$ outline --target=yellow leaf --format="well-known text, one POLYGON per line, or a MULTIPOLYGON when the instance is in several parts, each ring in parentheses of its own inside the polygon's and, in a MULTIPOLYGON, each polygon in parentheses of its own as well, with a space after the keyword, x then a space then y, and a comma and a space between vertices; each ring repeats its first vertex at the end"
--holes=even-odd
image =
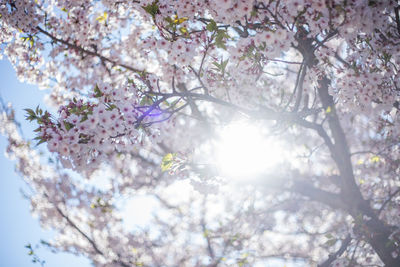
POLYGON ((177 17, 176 15, 172 17, 173 19, 173 23, 178 25, 188 20, 188 19, 187 17, 179 18, 178 19, 178 15, 177 17))
POLYGON ((372 157, 371 160, 373 163, 378 163, 380 161, 380 157, 376 155, 372 157))
POLYGON ((136 254, 138 252, 136 248, 132 248, 132 253, 136 254))
POLYGON ((205 231, 204 229, 203 235, 204 237, 208 237, 210 233, 209 232, 207 229, 205 231))
POLYGON ((222 256, 221 261, 226 261, 227 260, 224 256, 223 258, 222 256))
POLYGON ((161 170, 164 172, 168 170, 172 167, 173 163, 173 162, 175 155, 174 153, 169 153, 165 155, 162 160, 161 166, 161 170))
POLYGON ((101 22, 101 23, 106 21, 108 17, 108 13, 106 12, 104 12, 103 15, 100 16, 95 19, 100 22, 101 22))
POLYGON ((360 159, 357 161, 357 165, 361 165, 365 162, 361 159, 360 159))
POLYGON ((363 179, 359 179, 359 184, 361 185, 365 183, 365 180, 363 179))
POLYGON ((188 18, 186 17, 182 17, 184 18, 179 18, 178 20, 178 24, 180 24, 188 20, 188 18))
POLYGON ((182 27, 178 30, 180 30, 180 32, 184 34, 188 32, 186 28, 187 27, 182 27))
POLYGON ((329 105, 326 109, 326 113, 330 113, 332 110, 330 106, 329 105))

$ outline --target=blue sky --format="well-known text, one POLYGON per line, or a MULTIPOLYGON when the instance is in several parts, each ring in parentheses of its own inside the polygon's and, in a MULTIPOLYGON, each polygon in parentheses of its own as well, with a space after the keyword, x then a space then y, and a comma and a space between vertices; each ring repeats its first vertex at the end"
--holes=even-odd
MULTIPOLYGON (((37 263, 32 263, 32 256, 28 256, 28 249, 24 246, 30 243, 34 249, 36 244, 40 244, 40 240, 51 240, 52 236, 52 232, 41 229, 37 218, 33 218, 30 213, 28 200, 23 198, 21 191, 24 187, 24 183, 21 177, 14 172, 14 163, 4 156, 4 152, 7 144, 4 136, 0 135, 0 237, 0 266, 9 267, 22 267, 41 266, 37 263)), ((31 138, 35 125, 29 123, 24 120, 24 108, 34 108, 39 104, 43 105, 42 99, 46 92, 38 90, 38 87, 19 82, 16 77, 15 72, 9 62, 5 60, 0 60, 0 95, 5 102, 11 102, 16 112, 16 118, 21 123, 25 137, 31 138)), ((35 250, 35 252, 41 260, 47 261, 44 266, 49 267, 66 267, 77 266, 82 267, 91 266, 90 261, 84 258, 64 253, 53 254, 47 248, 40 248, 35 250)))
MULTIPOLYGON (((28 200, 23 198, 21 191, 25 186, 23 180, 14 171, 14 163, 4 156, 4 152, 7 144, 4 136, 0 135, 0 168, 1 172, 0 177, 0 267, 31 267, 35 266, 40 267, 38 263, 32 263, 32 256, 28 256, 28 249, 24 247, 30 243, 35 250, 35 252, 40 259, 46 261, 44 267, 87 267, 92 266, 90 261, 84 258, 65 253, 52 254, 48 249, 44 248, 35 249, 36 244, 40 244, 40 240, 51 240, 52 236, 52 232, 41 229, 37 218, 32 217, 29 210, 30 205, 28 200)), ((22 109, 29 108, 34 108, 39 104, 44 107, 42 99, 47 92, 39 90, 37 86, 29 85, 25 83, 20 83, 16 77, 15 72, 9 62, 5 60, 0 60, 0 95, 5 102, 11 102, 16 112, 16 118, 21 124, 25 137, 32 139, 35 126, 33 123, 29 123, 24 119, 25 113, 22 109)), ((283 266, 282 260, 271 260, 268 265, 262 263, 256 266, 283 266)), ((286 265, 287 266, 304 266, 300 263, 286 264, 286 265)), ((143 203, 139 206, 143 207, 143 203)))

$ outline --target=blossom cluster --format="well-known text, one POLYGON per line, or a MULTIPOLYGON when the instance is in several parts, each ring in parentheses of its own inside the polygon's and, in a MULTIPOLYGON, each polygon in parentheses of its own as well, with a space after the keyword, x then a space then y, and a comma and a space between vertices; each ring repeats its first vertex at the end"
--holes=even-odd
MULTIPOLYGON (((400 35, 399 7, 396 1, 333 0, 329 1, 303 0, 279 1, 213 0, 174 1, 162 0, 119 1, 7 0, 0 2, 0 57, 6 56, 16 69, 18 78, 51 90, 46 102, 59 111, 52 115, 40 108, 27 110, 28 119, 38 124, 36 141, 47 144, 47 150, 63 165, 54 169, 41 166, 39 158, 19 136, 9 114, 2 115, 0 128, 9 138, 9 154, 18 159, 18 169, 38 193, 32 197, 32 205, 45 225, 55 228, 60 234, 54 246, 65 251, 81 251, 99 266, 183 266, 250 265, 272 255, 294 255, 314 263, 332 252, 338 239, 344 240, 349 231, 356 240, 332 265, 345 266, 351 253, 358 256, 358 263, 381 264, 377 252, 368 244, 370 236, 354 230, 365 221, 349 218, 343 210, 335 210, 301 199, 287 188, 293 183, 289 181, 281 194, 258 188, 243 187, 237 198, 223 189, 217 192, 214 185, 221 181, 206 171, 205 164, 192 162, 186 158, 171 166, 165 157, 179 151, 194 155, 214 137, 216 128, 240 116, 269 123, 273 133, 286 139, 299 160, 287 163, 288 177, 301 176, 321 193, 325 190, 332 195, 342 193, 343 185, 330 179, 345 169, 354 173, 349 175, 383 225, 390 225, 389 246, 396 241, 400 220, 399 211, 400 135, 400 51, 398 42, 400 35), (125 194, 130 197, 149 193, 163 209, 154 222, 156 230, 146 229, 135 235, 127 232, 121 222, 118 198, 125 194), (107 170, 112 175, 106 192, 88 190, 60 169, 73 169, 85 181, 107 170), (332 231, 336 236, 329 247, 323 234, 332 231), (174 185, 183 193, 163 198, 174 185), (168 170, 186 169, 182 175, 168 175, 168 170), (349 146, 341 151, 343 159, 336 159, 339 145, 349 146), (352 168, 339 168, 347 156, 352 168), (184 186, 185 179, 202 194, 184 186), (325 81, 327 96, 319 94, 325 81), (219 204, 221 208, 220 215, 212 212, 219 204), (302 244, 294 240, 302 235, 302 244), (343 131, 330 128, 339 125, 343 131), (342 144, 336 140, 343 134, 342 144)), ((200 157, 213 160, 214 155, 209 151, 200 157)))

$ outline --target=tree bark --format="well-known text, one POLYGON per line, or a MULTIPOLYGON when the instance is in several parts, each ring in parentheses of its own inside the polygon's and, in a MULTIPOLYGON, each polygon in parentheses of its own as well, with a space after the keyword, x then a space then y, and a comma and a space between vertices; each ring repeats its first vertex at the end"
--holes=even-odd
POLYGON ((333 97, 328 92, 330 80, 326 77, 324 77, 319 81, 318 94, 325 110, 331 109, 327 115, 327 119, 329 127, 334 143, 330 153, 338 168, 340 173, 340 185, 342 200, 346 205, 348 213, 354 218, 355 222, 368 242, 376 252, 384 264, 389 267, 393 267, 400 266, 400 257, 393 258, 395 252, 399 250, 398 245, 390 239, 391 232, 390 227, 380 220, 375 212, 371 207, 368 201, 364 199, 361 192, 356 184, 351 159, 350 152, 345 134, 338 118, 334 104, 333 97))

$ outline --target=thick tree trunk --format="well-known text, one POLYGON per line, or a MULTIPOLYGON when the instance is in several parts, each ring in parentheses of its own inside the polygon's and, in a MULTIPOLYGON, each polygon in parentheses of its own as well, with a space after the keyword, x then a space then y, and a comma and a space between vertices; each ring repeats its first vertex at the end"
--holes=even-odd
POLYGON ((328 93, 329 79, 323 77, 320 81, 318 91, 319 96, 325 110, 329 109, 331 110, 327 115, 328 122, 332 137, 334 141, 334 145, 331 149, 331 154, 340 172, 341 201, 345 204, 347 210, 354 219, 362 234, 379 256, 385 266, 396 267, 400 266, 400 257, 393 258, 397 255, 394 252, 398 251, 398 245, 390 239, 391 232, 389 226, 379 219, 377 215, 368 202, 363 197, 355 181, 348 143, 336 112, 333 99, 328 93))

